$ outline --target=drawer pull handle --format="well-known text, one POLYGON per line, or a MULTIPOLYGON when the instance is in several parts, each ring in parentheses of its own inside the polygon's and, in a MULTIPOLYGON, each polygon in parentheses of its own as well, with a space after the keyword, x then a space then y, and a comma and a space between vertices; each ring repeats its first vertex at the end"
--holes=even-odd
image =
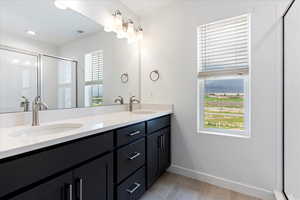
POLYGON ((132 194, 141 187, 141 184, 137 183, 134 183, 135 187, 132 189, 126 189, 127 192, 131 194, 132 194))
POLYGON ((66 199, 68 200, 72 200, 73 199, 72 195, 73 193, 73 189, 72 184, 67 184, 66 187, 66 199))
POLYGON ((132 156, 127 159, 132 160, 133 160, 139 157, 140 155, 141 157, 141 153, 136 152, 135 155, 132 156))
POLYGON ((131 133, 128 135, 132 137, 133 136, 135 136, 141 134, 141 131, 136 131, 131 133))
POLYGON ((81 178, 77 180, 77 188, 76 189, 77 195, 76 199, 81 200, 83 200, 83 179, 81 178))

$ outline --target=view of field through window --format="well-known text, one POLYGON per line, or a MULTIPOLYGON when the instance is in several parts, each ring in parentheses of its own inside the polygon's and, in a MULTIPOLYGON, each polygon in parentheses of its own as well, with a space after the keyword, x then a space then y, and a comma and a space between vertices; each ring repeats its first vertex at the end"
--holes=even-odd
POLYGON ((204 128, 210 128, 230 130, 241 131, 245 130, 244 117, 245 108, 244 107, 244 100, 245 96, 244 87, 244 79, 225 79, 223 80, 205 80, 204 83, 204 128))

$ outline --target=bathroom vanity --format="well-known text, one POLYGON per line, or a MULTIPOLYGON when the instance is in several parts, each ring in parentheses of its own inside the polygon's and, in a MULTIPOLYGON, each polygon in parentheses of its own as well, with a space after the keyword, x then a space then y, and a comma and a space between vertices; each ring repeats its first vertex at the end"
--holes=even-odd
POLYGON ((95 132, 87 136, 80 136, 80 138, 68 140, 58 144, 47 146, 45 143, 43 148, 39 148, 31 151, 6 157, 0 160, 0 199, 21 200, 112 200, 132 200, 139 199, 144 193, 159 177, 170 165, 170 139, 171 135, 170 126, 170 114, 161 114, 161 116, 151 117, 126 126, 116 125, 120 127, 110 130, 95 132))

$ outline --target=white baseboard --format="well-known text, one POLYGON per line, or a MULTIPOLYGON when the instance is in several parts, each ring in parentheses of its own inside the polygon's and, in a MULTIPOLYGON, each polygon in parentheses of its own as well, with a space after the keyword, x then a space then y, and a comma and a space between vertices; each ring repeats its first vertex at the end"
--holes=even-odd
POLYGON ((224 188, 237 192, 251 196, 259 198, 266 200, 275 200, 275 197, 273 192, 264 189, 234 181, 215 176, 205 173, 200 172, 175 165, 173 165, 167 170, 170 172, 184 176, 199 180, 200 181, 215 185, 224 188))

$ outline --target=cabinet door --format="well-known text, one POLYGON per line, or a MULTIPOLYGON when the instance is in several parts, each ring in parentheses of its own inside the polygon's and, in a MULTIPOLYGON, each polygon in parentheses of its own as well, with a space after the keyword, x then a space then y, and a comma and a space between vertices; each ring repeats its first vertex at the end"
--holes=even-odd
POLYGON ((91 162, 82 166, 82 167, 78 168, 73 171, 74 184, 75 188, 75 196, 74 200, 113 200, 113 153, 105 156, 91 162))
POLYGON ((161 134, 159 138, 159 140, 161 143, 159 150, 159 159, 158 157, 159 163, 159 173, 161 174, 169 167, 171 162, 170 161, 170 128, 166 128, 162 130, 161 129, 161 134))
POLYGON ((159 176, 159 169, 160 171, 159 164, 159 154, 161 144, 160 142, 161 134, 163 134, 159 131, 147 137, 147 187, 149 187, 156 181, 159 176))
POLYGON ((11 199, 12 200, 72 200, 73 191, 72 180, 72 173, 70 172, 59 177, 51 180, 32 189, 26 192, 11 199))

